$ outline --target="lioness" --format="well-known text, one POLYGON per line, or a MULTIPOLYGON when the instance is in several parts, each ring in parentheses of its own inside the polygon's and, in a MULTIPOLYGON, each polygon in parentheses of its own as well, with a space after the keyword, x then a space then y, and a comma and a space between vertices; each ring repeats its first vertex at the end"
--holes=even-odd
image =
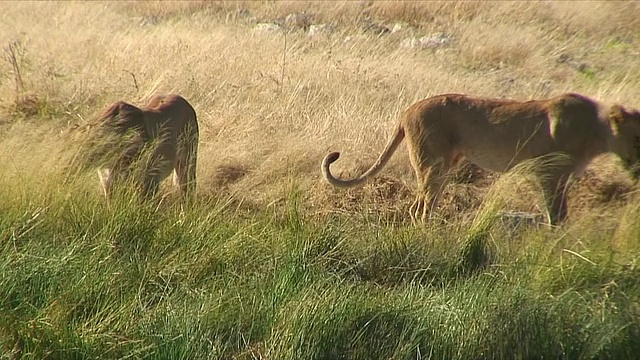
POLYGON ((109 198, 114 184, 129 180, 138 186, 145 200, 155 196, 161 181, 174 171, 174 182, 179 188, 183 199, 193 194, 196 187, 196 168, 199 131, 195 109, 183 97, 173 94, 153 96, 145 106, 140 108, 122 101, 115 102, 105 109, 97 118, 98 133, 95 137, 89 162, 100 167, 98 171, 105 197, 109 198))
POLYGON ((617 154, 636 179, 640 176, 638 164, 640 157, 640 112, 626 109, 618 105, 608 107, 579 94, 568 93, 546 100, 521 101, 474 97, 460 94, 446 94, 424 99, 407 108, 400 118, 394 134, 377 160, 363 175, 351 180, 339 180, 330 173, 330 165, 340 157, 338 152, 329 153, 322 162, 321 170, 325 180, 337 187, 350 187, 362 184, 369 178, 379 173, 406 136, 410 160, 416 175, 418 186, 416 199, 410 207, 411 219, 424 221, 429 211, 435 208, 450 171, 464 156, 472 163, 488 170, 504 172, 523 161, 557 153, 565 156, 563 163, 536 169, 536 174, 542 188, 549 224, 561 223, 567 217, 566 187, 569 176, 578 174, 598 155, 609 152, 617 154))

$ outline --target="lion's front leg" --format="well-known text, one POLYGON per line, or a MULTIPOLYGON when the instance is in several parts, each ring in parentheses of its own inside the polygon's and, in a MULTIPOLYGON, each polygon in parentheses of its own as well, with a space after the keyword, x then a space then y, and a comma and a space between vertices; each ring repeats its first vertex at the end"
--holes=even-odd
MULTIPOLYGON (((186 146, 178 152, 174 173, 174 184, 179 187, 182 200, 192 201, 195 194, 196 188, 196 173, 197 149, 192 143, 190 146, 186 146)), ((195 144, 197 147, 197 139, 195 144)))
POLYGON ((550 225, 556 225, 566 220, 568 215, 567 194, 571 172, 567 169, 562 169, 549 174, 539 176, 540 182, 542 188, 548 219, 550 225))

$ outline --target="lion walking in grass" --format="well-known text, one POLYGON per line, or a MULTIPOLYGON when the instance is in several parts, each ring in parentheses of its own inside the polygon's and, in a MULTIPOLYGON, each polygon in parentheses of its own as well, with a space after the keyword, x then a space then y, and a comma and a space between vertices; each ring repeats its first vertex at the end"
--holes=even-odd
POLYGON ((179 188, 182 199, 186 199, 194 195, 196 187, 196 169, 199 131, 196 112, 189 102, 179 95, 154 95, 145 106, 139 107, 120 101, 111 104, 98 116, 93 126, 89 149, 84 158, 89 166, 98 167, 99 178, 105 197, 110 198, 114 186, 125 184, 134 185, 144 200, 152 198, 157 194, 160 182, 173 172, 175 185, 179 188))
POLYGON ((431 211, 437 207, 438 200, 453 168, 464 158, 485 169, 500 172, 508 171, 516 165, 530 159, 539 159, 557 154, 563 160, 536 168, 534 172, 542 188, 549 224, 558 224, 567 218, 566 190, 569 179, 580 174, 595 157, 608 152, 615 153, 636 180, 640 175, 640 111, 626 109, 620 105, 607 106, 579 94, 567 93, 550 99, 525 101, 485 98, 456 94, 439 95, 419 101, 404 111, 391 138, 380 156, 370 169, 356 179, 346 180, 335 178, 329 168, 340 156, 339 152, 331 152, 322 160, 321 171, 326 181, 337 187, 351 187, 360 185, 380 172, 401 143, 406 138, 411 163, 417 178, 417 195, 410 208, 410 214, 413 220, 425 221, 431 211))

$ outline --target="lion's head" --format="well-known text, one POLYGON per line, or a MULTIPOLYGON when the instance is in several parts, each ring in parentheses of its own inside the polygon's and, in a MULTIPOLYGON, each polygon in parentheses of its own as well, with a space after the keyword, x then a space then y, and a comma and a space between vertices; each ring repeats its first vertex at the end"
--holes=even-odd
POLYGON ((609 117, 616 131, 619 142, 620 149, 619 154, 623 161, 623 165, 630 171, 635 179, 640 179, 640 111, 627 109, 619 105, 613 105, 610 110, 609 117))
POLYGON ((85 156, 87 163, 93 165, 124 161, 123 157, 131 156, 130 154, 138 153, 146 140, 146 136, 144 124, 144 115, 141 109, 125 102, 120 101, 111 105, 95 118, 95 122, 89 131, 89 138, 87 150, 85 156))

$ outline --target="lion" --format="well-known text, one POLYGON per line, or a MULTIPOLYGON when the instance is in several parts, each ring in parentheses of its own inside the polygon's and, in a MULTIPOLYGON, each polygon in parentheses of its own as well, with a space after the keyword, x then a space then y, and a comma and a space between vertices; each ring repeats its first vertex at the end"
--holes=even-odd
POLYGON ((110 105, 97 117, 95 127, 97 131, 92 135, 91 147, 85 159, 90 165, 98 167, 99 180, 106 198, 111 198, 113 186, 128 181, 134 184, 145 200, 153 198, 157 193, 160 182, 174 172, 174 184, 179 188, 182 200, 189 199, 196 191, 196 169, 199 131, 196 112, 189 102, 178 94, 154 95, 145 106, 140 108, 123 101, 118 101, 110 105))
POLYGON ((360 176, 350 180, 341 180, 332 175, 330 167, 340 156, 340 152, 332 152, 323 159, 321 166, 322 175, 328 183, 341 188, 359 186, 382 170, 405 137, 411 163, 417 179, 417 195, 409 210, 412 220, 423 222, 436 207, 451 170, 464 158, 479 167, 497 172, 506 172, 525 160, 542 158, 553 155, 561 155, 562 160, 550 166, 539 166, 534 173, 542 189, 548 223, 554 226, 566 220, 568 214, 566 196, 569 179, 579 176, 594 158, 605 153, 615 153, 636 180, 640 177, 640 112, 619 105, 607 106, 580 94, 566 93, 550 99, 524 101, 476 97, 460 94, 444 94, 424 99, 413 104, 403 112, 391 138, 375 163, 360 176))

